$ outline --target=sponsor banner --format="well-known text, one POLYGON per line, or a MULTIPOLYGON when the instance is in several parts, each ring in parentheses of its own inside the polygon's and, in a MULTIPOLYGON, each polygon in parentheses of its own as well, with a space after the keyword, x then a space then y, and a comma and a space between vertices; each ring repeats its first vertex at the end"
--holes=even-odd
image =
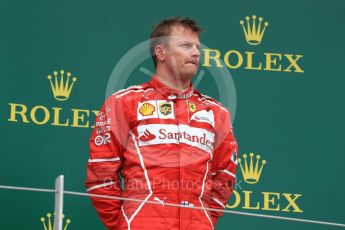
POLYGON ((146 125, 138 126, 139 146, 145 146, 161 144, 176 144, 183 143, 200 149, 210 153, 213 151, 215 134, 204 129, 192 127, 182 124, 178 125, 168 124, 152 124, 146 125))
POLYGON ((151 118, 169 119, 173 119, 175 118, 174 113, 174 106, 173 102, 168 101, 164 100, 149 100, 147 101, 138 103, 137 115, 137 119, 139 120, 143 120, 151 118))
POLYGON ((273 212, 282 212, 303 213, 304 211, 302 206, 303 200, 302 194, 290 192, 282 192, 262 191, 248 187, 259 183, 261 179, 263 170, 267 162, 261 155, 252 153, 248 154, 244 153, 241 157, 238 157, 236 152, 231 159, 234 162, 239 163, 239 169, 237 170, 237 174, 242 174, 243 184, 241 179, 237 180, 233 193, 230 200, 226 205, 227 208, 232 209, 239 208, 243 210, 257 210, 273 212))
POLYGON ((111 142, 110 138, 110 134, 108 133, 103 134, 105 135, 99 135, 95 137, 94 142, 95 144, 99 146, 99 145, 103 145, 111 142))
POLYGON ((207 110, 202 110, 193 114, 190 120, 194 120, 198 122, 203 122, 208 123, 214 127, 215 123, 214 116, 214 114, 212 110, 206 111, 207 110))

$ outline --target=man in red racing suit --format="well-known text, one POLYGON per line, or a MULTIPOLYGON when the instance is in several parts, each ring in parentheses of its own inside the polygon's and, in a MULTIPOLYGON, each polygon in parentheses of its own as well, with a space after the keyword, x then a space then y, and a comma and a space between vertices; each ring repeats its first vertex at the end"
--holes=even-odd
POLYGON ((191 82, 186 90, 182 91, 174 89, 161 82, 158 76, 154 75, 150 82, 137 86, 133 86, 115 93, 108 98, 97 116, 95 126, 90 139, 90 156, 88 163, 86 186, 89 193, 136 199, 142 200, 142 202, 91 197, 92 201, 102 221, 108 229, 153 229, 199 229, 204 230, 213 229, 222 212, 206 210, 209 208, 223 210, 233 190, 237 164, 237 143, 234 137, 230 120, 230 113, 225 107, 210 97, 203 95, 193 88, 191 82), (167 203, 180 205, 184 207, 163 205, 167 203), (145 201, 152 201, 158 204, 145 203, 145 201), (121 183, 120 174, 122 175, 124 183, 121 183))

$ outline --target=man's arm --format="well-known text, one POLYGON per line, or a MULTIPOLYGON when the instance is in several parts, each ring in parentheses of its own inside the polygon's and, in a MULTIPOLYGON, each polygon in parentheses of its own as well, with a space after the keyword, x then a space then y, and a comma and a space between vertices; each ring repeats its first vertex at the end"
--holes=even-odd
MULTIPOLYGON (((213 186, 211 191, 211 195, 209 203, 210 208, 221 209, 225 209, 225 206, 231 195, 236 181, 237 155, 238 147, 237 142, 234 136, 230 120, 230 114, 227 112, 222 112, 222 114, 218 120, 219 124, 218 125, 218 129, 216 143, 216 147, 214 153, 212 164, 212 172, 211 174, 213 182, 213 186)), ((218 218, 222 216, 222 212, 211 211, 211 218, 214 225, 216 224, 218 218)))
MULTIPOLYGON (((127 142, 129 129, 129 116, 125 107, 121 100, 116 98, 114 95, 107 99, 96 119, 95 126, 90 138, 90 156, 87 167, 87 178, 85 183, 88 193, 121 197, 121 185, 119 175, 122 165, 123 153, 127 142)), ((121 209, 122 201, 120 200, 115 200, 91 197, 92 202, 102 221, 108 229, 117 230, 117 218, 121 209)))

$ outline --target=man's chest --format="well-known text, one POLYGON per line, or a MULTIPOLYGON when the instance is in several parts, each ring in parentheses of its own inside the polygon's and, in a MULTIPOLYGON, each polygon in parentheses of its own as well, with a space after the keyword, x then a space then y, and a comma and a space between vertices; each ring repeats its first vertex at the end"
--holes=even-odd
POLYGON ((138 138, 139 142, 139 146, 143 146, 167 143, 173 143, 177 144, 181 142, 192 146, 196 146, 207 151, 207 152, 212 151, 215 137, 215 115, 209 104, 197 98, 179 100, 181 99, 174 100, 154 99, 149 99, 139 101, 132 105, 134 109, 133 109, 131 130, 138 138))

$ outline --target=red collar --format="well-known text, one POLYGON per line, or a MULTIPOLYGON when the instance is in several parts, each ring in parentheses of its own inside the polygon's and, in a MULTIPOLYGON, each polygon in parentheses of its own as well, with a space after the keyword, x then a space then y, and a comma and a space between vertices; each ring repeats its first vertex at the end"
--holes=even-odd
POLYGON ((161 82, 160 82, 156 76, 157 75, 154 75, 149 83, 151 86, 152 87, 154 88, 161 94, 165 97, 172 100, 177 98, 180 99, 186 99, 192 96, 194 92, 194 90, 191 82, 190 85, 188 89, 182 92, 171 88, 165 85, 161 82))

